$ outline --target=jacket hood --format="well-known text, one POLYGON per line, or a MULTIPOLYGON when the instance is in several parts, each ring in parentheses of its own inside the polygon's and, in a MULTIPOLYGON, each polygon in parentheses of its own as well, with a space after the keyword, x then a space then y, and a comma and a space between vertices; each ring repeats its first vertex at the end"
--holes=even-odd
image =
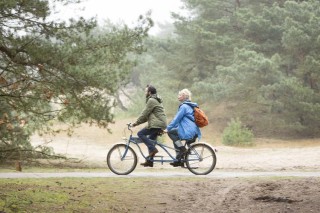
POLYGON ((163 101, 161 97, 156 94, 153 94, 151 95, 146 98, 146 102, 147 102, 149 98, 154 98, 155 99, 160 103, 164 102, 163 101))
POLYGON ((198 107, 198 104, 190 101, 188 100, 185 101, 181 103, 181 105, 184 104, 188 104, 190 106, 194 107, 198 107))

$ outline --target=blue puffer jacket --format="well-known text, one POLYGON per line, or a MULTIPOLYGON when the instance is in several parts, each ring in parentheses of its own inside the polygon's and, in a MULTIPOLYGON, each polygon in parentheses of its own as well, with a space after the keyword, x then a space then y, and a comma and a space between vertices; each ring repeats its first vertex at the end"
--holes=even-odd
POLYGON ((189 101, 184 101, 186 102, 181 103, 179 107, 178 111, 174 118, 167 127, 168 132, 169 131, 174 128, 178 128, 178 132, 180 139, 192 139, 195 135, 199 135, 198 136, 199 141, 201 137, 201 132, 199 128, 195 123, 194 121, 193 108, 188 105, 189 104, 193 106, 197 106, 197 104, 189 101), (189 103, 187 104, 184 103, 189 103))

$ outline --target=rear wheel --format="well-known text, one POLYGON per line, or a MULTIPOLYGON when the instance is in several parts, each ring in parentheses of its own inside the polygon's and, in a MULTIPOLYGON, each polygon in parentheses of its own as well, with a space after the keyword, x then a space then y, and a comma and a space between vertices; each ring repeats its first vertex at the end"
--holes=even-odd
POLYGON ((137 162, 137 156, 135 152, 131 147, 127 147, 127 145, 123 144, 118 144, 111 148, 108 153, 107 158, 107 164, 110 170, 114 173, 120 175, 126 175, 130 173, 136 168, 137 162))
POLYGON ((186 165, 189 171, 197 175, 204 175, 208 174, 215 168, 216 162, 216 156, 214 151, 209 145, 205 144, 193 144, 189 149, 187 153, 185 158, 186 162, 186 165))

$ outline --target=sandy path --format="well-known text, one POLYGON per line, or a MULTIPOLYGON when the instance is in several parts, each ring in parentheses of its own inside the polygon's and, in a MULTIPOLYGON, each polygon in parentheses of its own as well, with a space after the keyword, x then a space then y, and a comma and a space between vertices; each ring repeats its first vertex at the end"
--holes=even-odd
MULTIPOLYGON (((217 162, 216 169, 232 170, 253 171, 320 171, 320 146, 313 147, 293 148, 257 148, 251 149, 237 148, 222 146, 217 146, 217 162)), ((63 154, 69 157, 81 159, 84 162, 95 166, 102 167, 106 166, 106 158, 108 151, 111 147, 113 143, 99 144, 87 140, 76 138, 62 137, 60 136, 55 138, 49 145, 53 147, 56 153, 63 154)), ((33 137, 34 145, 38 145, 43 144, 43 138, 36 136, 33 137)), ((162 165, 159 164, 155 167, 169 167, 166 164, 162 165)), ((139 155, 139 163, 145 160, 139 155)), ((165 151, 160 151, 159 155, 163 155, 165 151)), ((134 147, 135 151, 139 153, 138 149, 134 147)))
MULTIPOLYGON (((241 148, 222 146, 217 135, 214 140, 204 137, 210 135, 209 128, 204 131, 204 136, 202 142, 207 142, 213 146, 218 150, 217 155, 217 162, 216 169, 247 171, 320 171, 320 139, 313 139, 301 141, 283 141, 268 139, 258 139, 259 145, 252 148, 241 148)), ((96 127, 89 126, 85 126, 75 129, 74 133, 71 138, 65 133, 61 133, 55 136, 41 136, 35 135, 31 138, 33 145, 41 145, 46 144, 54 148, 56 153, 63 154, 69 157, 81 159, 83 163, 87 163, 94 166, 102 167, 106 167, 106 157, 109 150, 114 144, 122 141, 121 137, 129 137, 129 132, 122 127, 131 120, 124 120, 110 126, 110 128, 113 134, 109 134, 105 129, 100 129, 96 127)), ((155 168, 170 168, 169 164, 155 164, 155 168)), ((166 144, 170 145, 171 141, 164 135, 162 139, 166 144)), ((145 161, 139 154, 139 163, 145 161)), ((165 151, 160 151, 157 155, 163 155, 165 151)), ((144 153, 146 153, 145 145, 142 145, 144 153)), ((134 146, 134 148, 138 154, 139 150, 134 146)))

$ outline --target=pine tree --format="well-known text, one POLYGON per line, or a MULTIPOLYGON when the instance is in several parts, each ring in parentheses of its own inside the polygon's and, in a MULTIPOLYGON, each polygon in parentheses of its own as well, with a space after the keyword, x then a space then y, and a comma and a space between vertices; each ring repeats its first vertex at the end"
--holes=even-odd
MULTIPOLYGON (((49 20, 50 14, 49 0, 1 0, 0 5, 0 129, 0 156, 8 150, 31 146, 27 137, 36 130, 47 131, 48 121, 54 119, 73 124, 84 122, 96 122, 100 125, 105 126, 114 120, 111 111, 114 104, 113 96, 123 81, 128 77, 128 74, 135 62, 128 57, 129 53, 138 54, 144 51, 142 43, 143 38, 147 36, 148 29, 152 26, 152 21, 147 17, 140 17, 136 27, 130 28, 124 25, 118 26, 109 25, 98 29, 95 19, 86 20, 82 18, 78 20, 71 19, 67 21, 49 20)), ((63 0, 62 2, 67 4, 73 1, 63 0)))

